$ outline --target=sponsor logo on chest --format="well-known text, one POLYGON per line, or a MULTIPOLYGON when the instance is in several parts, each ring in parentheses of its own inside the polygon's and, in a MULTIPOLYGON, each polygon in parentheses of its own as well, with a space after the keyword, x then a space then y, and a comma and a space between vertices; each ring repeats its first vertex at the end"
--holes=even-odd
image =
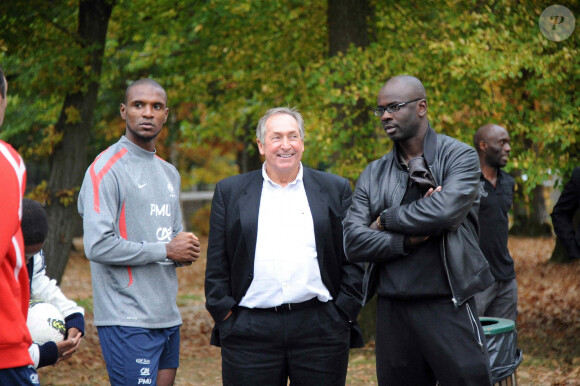
POLYGON ((154 204, 150 204, 150 216, 154 216, 157 217, 161 216, 166 217, 171 217, 171 209, 170 204, 164 204, 160 205, 154 204))
POLYGON ((158 242, 167 242, 171 241, 172 233, 172 227, 159 227, 156 232, 156 235, 158 242))

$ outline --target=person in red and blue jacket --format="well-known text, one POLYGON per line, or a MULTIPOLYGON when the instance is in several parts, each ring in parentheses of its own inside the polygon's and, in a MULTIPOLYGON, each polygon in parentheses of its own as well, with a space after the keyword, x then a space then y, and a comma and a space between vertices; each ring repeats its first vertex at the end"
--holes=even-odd
MULTIPOLYGON (((21 205, 26 182, 26 169, 23 161, 17 152, 8 144, 0 140, 0 208, 2 219, 0 223, 0 326, 0 385, 33 385, 39 383, 37 373, 32 366, 33 362, 28 352, 29 346, 33 343, 26 324, 29 301, 29 282, 27 273, 21 225, 21 205)), ((0 68, 0 127, 3 121, 6 104, 7 82, 2 70, 0 68)))

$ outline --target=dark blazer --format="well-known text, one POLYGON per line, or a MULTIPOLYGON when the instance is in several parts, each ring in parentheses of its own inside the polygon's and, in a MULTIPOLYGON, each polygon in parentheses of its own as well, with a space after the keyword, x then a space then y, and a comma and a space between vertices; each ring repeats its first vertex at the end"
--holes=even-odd
MULTIPOLYGON (((253 279, 255 251, 256 247, 258 218, 263 181, 262 169, 252 172, 227 178, 217 183, 212 202, 205 282, 206 307, 215 321, 215 326, 212 332, 211 344, 220 346, 218 330, 221 323, 231 309, 238 304, 247 291, 253 279)), ((303 181, 313 220, 317 253, 322 281, 333 297, 333 302, 353 321, 351 331, 351 347, 362 347, 364 344, 361 331, 356 319, 362 305, 362 279, 365 271, 362 265, 350 262, 346 259, 343 248, 343 232, 342 221, 350 205, 352 192, 348 181, 341 177, 307 168, 303 168, 303 181)))
POLYGON ((554 230, 557 236, 561 241, 567 251, 570 258, 575 259, 580 259, 580 222, 574 229, 573 219, 576 212, 580 207, 580 167, 576 167, 573 171, 571 179, 565 186, 551 214, 554 230))

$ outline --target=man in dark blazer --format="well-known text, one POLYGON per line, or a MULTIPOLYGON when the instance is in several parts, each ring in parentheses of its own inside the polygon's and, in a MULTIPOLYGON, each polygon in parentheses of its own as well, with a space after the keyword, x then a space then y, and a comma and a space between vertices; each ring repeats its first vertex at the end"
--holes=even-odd
POLYGON ((348 363, 349 347, 363 347, 362 335, 356 319, 362 303, 363 266, 349 262, 344 255, 342 221, 350 205, 352 192, 348 181, 341 177, 303 167, 300 159, 304 150, 304 126, 302 117, 295 109, 275 108, 269 110, 260 120, 256 130, 258 149, 266 160, 261 170, 227 178, 217 183, 212 203, 205 283, 206 305, 215 322, 210 343, 221 347, 223 384, 228 385, 287 385, 288 377, 293 384, 337 385, 345 384, 348 363))

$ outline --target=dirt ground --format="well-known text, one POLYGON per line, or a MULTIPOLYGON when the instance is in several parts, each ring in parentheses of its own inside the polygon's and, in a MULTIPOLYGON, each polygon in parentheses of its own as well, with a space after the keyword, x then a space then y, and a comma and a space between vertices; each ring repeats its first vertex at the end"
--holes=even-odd
MULTIPOLYGON (((518 384, 522 386, 531 385, 580 385, 580 261, 563 265, 548 264, 548 260, 554 245, 554 240, 549 238, 538 239, 513 237, 509 241, 509 247, 515 261, 519 293, 519 314, 517 322, 519 345, 524 354, 524 360, 517 372, 518 384)), ((220 350, 209 345, 209 337, 213 323, 204 306, 203 282, 205 263, 204 255, 193 267, 179 269, 179 297, 178 302, 183 318, 180 368, 177 374, 176 385, 221 385, 220 350)), ((82 254, 73 251, 60 287, 68 297, 74 299, 86 308, 86 335, 77 354, 67 361, 39 370, 41 384, 46 385, 109 385, 93 321, 89 263, 82 254)), ((350 358, 347 385, 376 385, 374 350, 374 342, 369 342, 365 348, 352 350, 350 358)))

